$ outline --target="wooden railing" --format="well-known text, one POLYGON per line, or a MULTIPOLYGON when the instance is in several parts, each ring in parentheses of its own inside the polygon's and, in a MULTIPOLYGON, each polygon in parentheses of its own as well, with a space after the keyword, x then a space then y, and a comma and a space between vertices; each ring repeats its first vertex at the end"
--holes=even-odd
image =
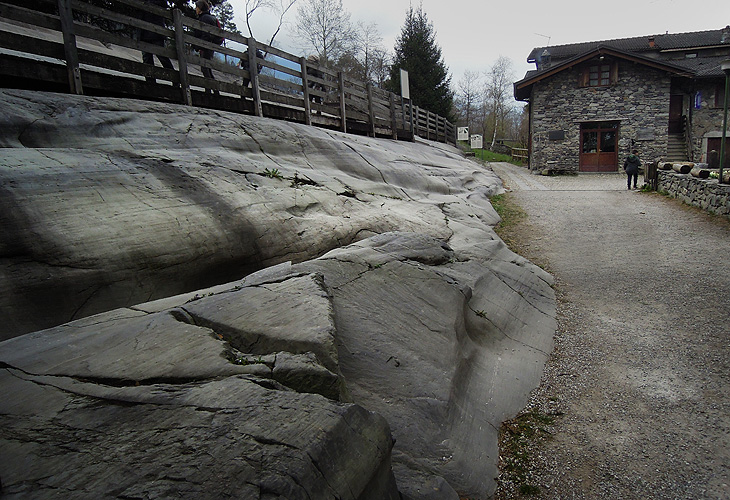
POLYGON ((410 140, 417 136, 431 140, 456 144, 455 127, 444 118, 411 105, 393 93, 350 79, 342 72, 320 65, 249 38, 201 23, 176 9, 172 12, 149 5, 140 0, 117 0, 112 3, 116 10, 101 8, 80 0, 32 0, 33 8, 22 7, 22 3, 0 2, 0 74, 3 82, 0 86, 45 89, 89 95, 123 96, 168 101, 280 119, 373 136, 410 140), (141 63, 142 51, 173 60, 173 69, 141 63), (132 35, 142 30, 157 33, 167 38, 165 46, 147 43, 132 35), (217 34, 225 39, 222 46, 193 37, 193 31, 217 34), (145 11, 165 18, 165 27, 143 21, 145 11), (193 47, 209 48, 220 55, 210 60, 199 57, 193 47), (215 79, 204 78, 200 66, 213 69, 215 79), (241 60, 248 61, 249 72, 237 63, 241 60))
POLYGON ((528 150, 525 148, 518 148, 510 147, 511 157, 515 160, 525 163, 527 163, 528 159, 528 150))

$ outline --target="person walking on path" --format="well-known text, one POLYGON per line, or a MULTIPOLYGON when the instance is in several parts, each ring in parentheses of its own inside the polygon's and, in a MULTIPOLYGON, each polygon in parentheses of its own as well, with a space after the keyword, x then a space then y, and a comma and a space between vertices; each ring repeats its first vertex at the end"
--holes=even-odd
MULTIPOLYGON (((141 41, 164 48, 166 37, 162 34, 146 30, 142 30, 140 34, 140 41, 141 41)), ((163 17, 145 10, 142 16, 143 20, 161 27, 165 27, 165 21, 163 17)), ((154 54, 150 52, 142 51, 142 63, 149 65, 154 66, 154 54)), ((174 69, 171 61, 169 57, 157 54, 157 57, 163 67, 169 69, 174 69)), ((145 4, 167 9, 167 0, 145 0, 145 4)), ((154 83, 156 81, 154 77, 146 77, 146 81, 154 83)))
POLYGON ((624 169, 627 174, 627 187, 629 190, 632 189, 632 177, 633 179, 633 188, 636 189, 637 185, 638 173, 641 162, 636 149, 633 149, 631 154, 627 157, 624 163, 624 169))

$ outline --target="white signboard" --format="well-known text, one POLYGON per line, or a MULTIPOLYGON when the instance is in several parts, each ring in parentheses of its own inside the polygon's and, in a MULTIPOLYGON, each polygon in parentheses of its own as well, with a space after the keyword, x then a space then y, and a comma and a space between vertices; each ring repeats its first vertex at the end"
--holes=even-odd
POLYGON ((469 128, 467 127, 458 127, 457 130, 457 140, 462 141, 468 141, 469 139, 469 128))
POLYGON ((482 149, 483 147, 483 139, 482 135, 474 134, 476 135, 471 135, 471 140, 470 147, 473 149, 482 149))
POLYGON ((401 94, 404 99, 410 99, 409 90, 409 84, 408 73, 406 70, 400 69, 401 94))

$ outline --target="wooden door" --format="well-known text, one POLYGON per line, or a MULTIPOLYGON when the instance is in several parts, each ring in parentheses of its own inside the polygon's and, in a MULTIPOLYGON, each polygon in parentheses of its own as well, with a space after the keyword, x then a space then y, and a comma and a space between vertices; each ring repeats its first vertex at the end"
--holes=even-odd
POLYGON ((580 172, 616 172, 618 169, 618 157, 617 153, 618 135, 618 122, 592 122, 581 124, 581 133, 580 172))
MULTIPOLYGON (((711 168, 719 168, 721 144, 721 138, 707 138, 707 162, 711 168)), ((730 168, 730 138, 726 138, 724 154, 725 152, 725 159, 723 165, 724 168, 730 168)))
POLYGON ((669 125, 669 133, 680 133, 684 132, 683 117, 683 95, 671 95, 670 98, 669 125))

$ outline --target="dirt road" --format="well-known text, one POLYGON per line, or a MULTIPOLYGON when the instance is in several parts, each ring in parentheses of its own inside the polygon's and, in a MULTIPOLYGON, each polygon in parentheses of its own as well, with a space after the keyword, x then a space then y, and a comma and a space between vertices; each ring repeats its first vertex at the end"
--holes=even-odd
MULTIPOLYGON (((625 176, 617 174, 587 174, 576 176, 545 177, 531 175, 526 169, 502 163, 491 164, 511 191, 509 195, 527 212, 527 220, 514 230, 522 254, 555 274, 559 299, 557 343, 539 386, 525 412, 539 417, 535 436, 524 439, 520 449, 508 451, 503 439, 503 466, 496 498, 521 498, 520 494, 539 499, 730 499, 730 224, 660 195, 626 190, 625 176)), ((514 441, 521 435, 518 418, 505 433, 514 441)))

